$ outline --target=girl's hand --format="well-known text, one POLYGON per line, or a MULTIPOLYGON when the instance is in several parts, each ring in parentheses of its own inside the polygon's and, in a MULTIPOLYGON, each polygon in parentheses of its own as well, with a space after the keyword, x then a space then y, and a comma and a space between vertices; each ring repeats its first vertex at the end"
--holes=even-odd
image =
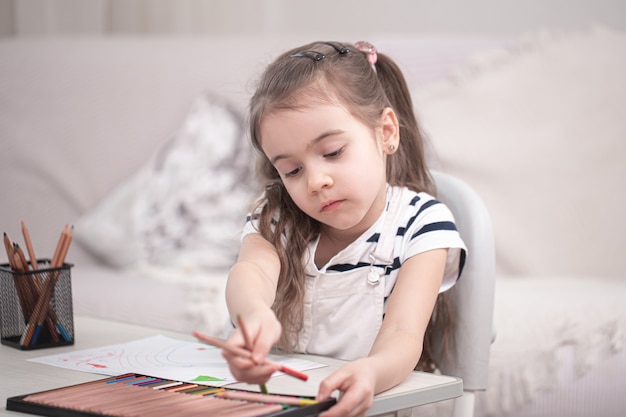
POLYGON ((252 352, 252 359, 239 356, 226 351, 222 350, 223 357, 227 360, 231 372, 236 379, 240 381, 252 384, 262 384, 266 382, 277 369, 273 366, 264 364, 266 357, 271 349, 277 342, 281 333, 281 326, 272 311, 268 310, 266 314, 251 315, 244 318, 246 335, 244 336, 240 327, 235 330, 228 339, 229 343, 248 350, 252 352))
POLYGON ((334 390, 340 390, 340 396, 337 404, 325 412, 321 414, 321 417, 363 417, 367 411, 372 405, 376 381, 376 377, 374 369, 370 366, 368 366, 367 359, 359 359, 345 365, 325 379, 320 385, 317 399, 321 401, 330 397, 334 390))

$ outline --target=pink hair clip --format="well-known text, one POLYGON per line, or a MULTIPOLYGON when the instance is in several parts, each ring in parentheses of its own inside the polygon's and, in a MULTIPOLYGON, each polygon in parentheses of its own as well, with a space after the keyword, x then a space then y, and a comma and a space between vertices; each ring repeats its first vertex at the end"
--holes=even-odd
POLYGON ((375 65, 377 61, 377 51, 375 47, 371 43, 364 41, 360 41, 355 43, 355 47, 360 51, 366 55, 366 58, 370 64, 372 68, 376 71, 375 65))

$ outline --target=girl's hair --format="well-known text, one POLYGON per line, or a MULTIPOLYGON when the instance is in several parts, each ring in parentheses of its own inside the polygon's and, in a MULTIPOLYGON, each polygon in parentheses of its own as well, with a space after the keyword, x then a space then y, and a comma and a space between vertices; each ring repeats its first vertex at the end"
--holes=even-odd
MULTIPOLYGON (((282 53, 263 73, 250 103, 250 131, 252 143, 258 152, 257 168, 264 194, 252 210, 258 222, 258 232, 276 247, 281 266, 276 297, 272 307, 283 327, 283 334, 278 345, 287 350, 293 349, 302 325, 305 271, 302 259, 309 243, 319 234, 321 225, 301 211, 289 196, 276 170, 262 150, 261 124, 266 116, 285 110, 301 109, 319 103, 333 103, 341 105, 365 125, 375 128, 385 108, 391 107, 397 115, 400 131, 400 141, 397 151, 387 160, 387 182, 392 185, 405 186, 417 192, 424 191, 435 194, 434 186, 426 166, 423 140, 414 112, 409 90, 398 66, 386 55, 378 53, 374 69, 365 55, 353 45, 327 42, 316 42, 282 53)), ((429 338, 430 330, 425 335, 423 354, 417 369, 434 369, 429 338)), ((448 316, 434 313, 433 317, 448 316)))

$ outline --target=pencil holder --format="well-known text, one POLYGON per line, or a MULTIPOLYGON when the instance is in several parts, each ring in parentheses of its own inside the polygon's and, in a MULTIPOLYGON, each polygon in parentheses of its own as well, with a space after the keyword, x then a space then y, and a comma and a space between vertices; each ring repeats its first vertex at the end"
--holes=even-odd
POLYGON ((32 268, 28 271, 13 271, 8 264, 0 264, 0 332, 2 344, 24 350, 70 345, 74 344, 74 331, 71 280, 71 264, 66 263, 57 268, 52 268, 50 260, 41 258, 37 263, 37 269, 32 268))

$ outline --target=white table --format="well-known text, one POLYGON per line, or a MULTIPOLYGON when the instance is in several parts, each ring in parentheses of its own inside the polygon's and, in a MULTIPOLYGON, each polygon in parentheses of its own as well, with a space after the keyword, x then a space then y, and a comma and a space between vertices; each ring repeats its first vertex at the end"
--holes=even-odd
MULTIPOLYGON (((4 345, 0 345, 0 397, 2 401, 0 415, 24 416, 28 414, 6 411, 6 398, 101 379, 103 375, 70 370, 28 361, 32 358, 126 342, 159 334, 183 340, 195 341, 193 336, 157 329, 87 317, 75 317, 75 345, 69 346, 25 351, 4 345)), ((400 414, 401 411, 424 404, 453 398, 462 395, 462 381, 458 378, 419 372, 413 372, 403 383, 376 396, 367 416, 376 416, 400 414)), ((273 377, 267 384, 271 393, 287 393, 306 396, 315 396, 320 381, 345 362, 323 357, 305 355, 294 355, 329 365, 305 372, 310 376, 306 383, 287 376, 273 377)), ((231 386, 254 388, 245 384, 237 384, 231 386)))

